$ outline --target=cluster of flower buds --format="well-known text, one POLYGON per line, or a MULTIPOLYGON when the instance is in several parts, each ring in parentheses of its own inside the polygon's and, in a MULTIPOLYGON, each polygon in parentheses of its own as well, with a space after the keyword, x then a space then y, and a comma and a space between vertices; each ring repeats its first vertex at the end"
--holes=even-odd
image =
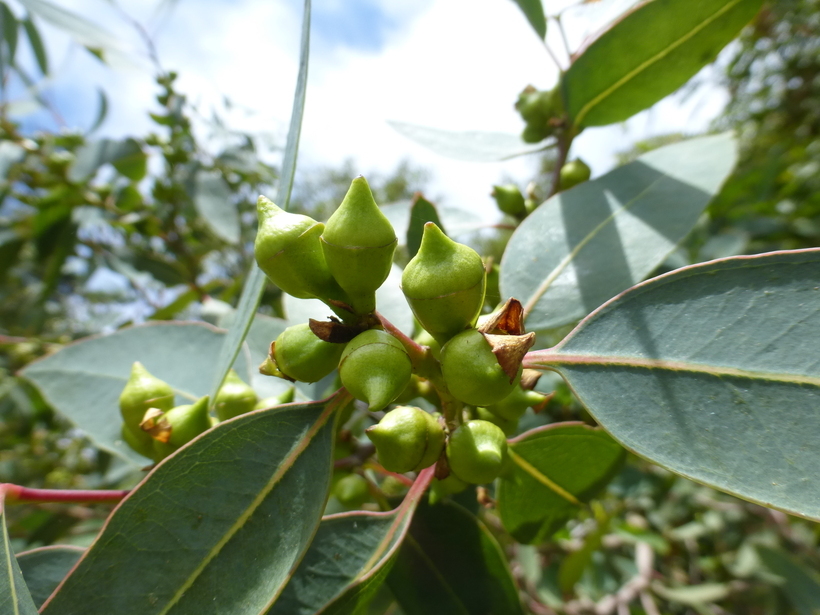
POLYGON ((540 91, 529 85, 519 95, 515 107, 526 124, 521 136, 523 141, 530 143, 537 143, 553 135, 562 122, 563 104, 559 86, 549 91, 540 91))

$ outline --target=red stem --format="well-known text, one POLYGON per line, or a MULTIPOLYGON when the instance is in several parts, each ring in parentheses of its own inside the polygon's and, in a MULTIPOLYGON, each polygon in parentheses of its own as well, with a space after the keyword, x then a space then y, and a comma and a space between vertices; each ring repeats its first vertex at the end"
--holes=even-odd
POLYGON ((52 503, 56 502, 67 503, 117 503, 129 494, 131 490, 72 490, 38 489, 29 488, 3 482, 0 486, 0 495, 5 495, 6 502, 13 503, 52 503))

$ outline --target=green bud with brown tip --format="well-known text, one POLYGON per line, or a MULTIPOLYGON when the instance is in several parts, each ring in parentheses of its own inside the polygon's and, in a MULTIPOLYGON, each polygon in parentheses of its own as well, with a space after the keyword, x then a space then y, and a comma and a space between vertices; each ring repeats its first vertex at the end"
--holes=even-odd
POLYGON ((385 469, 398 473, 421 470, 434 464, 440 456, 444 447, 445 433, 441 424, 430 414, 419 408, 402 405, 387 413, 378 424, 367 429, 366 434, 376 448, 380 462, 385 469))
POLYGON ((425 225, 420 249, 404 270, 402 277, 402 290, 419 323, 441 344, 475 323, 483 304, 486 284, 484 264, 477 252, 465 245, 452 241, 431 221, 425 225))
POLYGON ((517 217, 522 217, 526 214, 525 199, 518 186, 511 184, 494 186, 491 195, 495 200, 500 211, 509 215, 517 217))
POLYGON ((339 364, 339 371, 342 384, 354 397, 367 403, 371 411, 381 410, 396 399, 405 389, 411 380, 412 370, 412 363, 403 345, 396 338, 382 330, 371 329, 358 335, 346 345, 339 364))
POLYGON ((208 413, 209 407, 209 396, 204 396, 193 404, 177 406, 165 412, 149 410, 141 424, 141 429, 150 435, 154 440, 155 461, 163 459, 179 448, 192 440, 212 427, 211 418, 208 413))
POLYGON ((582 160, 579 158, 568 162, 562 166, 559 175, 559 187, 562 191, 567 190, 577 185, 585 182, 589 180, 591 176, 591 168, 582 160))
POLYGON ((450 434, 446 448, 447 459, 451 472, 458 478, 468 483, 483 484, 493 481, 501 472, 505 464, 507 453, 507 444, 505 435, 499 427, 487 421, 479 420, 472 420, 462 425, 450 434))
MULTIPOLYGON (((140 424, 148 408, 156 408, 163 411, 170 410, 174 404, 174 392, 170 385, 149 373, 139 361, 133 363, 130 376, 119 398, 120 411, 126 427, 132 432, 134 439, 146 446, 151 445, 151 438, 140 429, 140 424)), ((141 452, 137 447, 137 452, 141 452)))
POLYGON ((327 265, 320 241, 324 225, 307 216, 285 212, 264 196, 260 196, 257 203, 258 227, 254 250, 257 263, 272 282, 285 292, 297 298, 318 298, 324 300, 346 300, 344 293, 333 278, 327 265))
POLYGON ((394 229, 375 202, 368 184, 364 177, 360 176, 355 179, 341 204, 327 222, 321 237, 321 243, 328 266, 334 278, 349 297, 351 305, 356 313, 367 314, 375 310, 375 292, 384 282, 389 274, 397 241, 394 229))
POLYGON ((231 369, 225 379, 215 399, 215 409, 217 417, 221 421, 227 420, 253 410, 256 404, 258 399, 254 390, 238 376, 235 370, 231 369))
POLYGON ((344 344, 326 342, 318 338, 311 330, 307 322, 289 327, 282 332, 273 344, 270 359, 285 377, 292 380, 304 382, 317 382, 332 372, 337 366, 345 348, 344 344))

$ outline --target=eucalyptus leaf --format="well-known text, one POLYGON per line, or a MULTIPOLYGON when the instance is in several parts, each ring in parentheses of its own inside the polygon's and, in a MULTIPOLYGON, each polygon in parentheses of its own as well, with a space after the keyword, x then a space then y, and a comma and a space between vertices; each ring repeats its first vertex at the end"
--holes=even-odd
POLYGON ((306 551, 321 517, 330 484, 335 412, 352 400, 344 393, 326 401, 255 411, 221 423, 198 437, 161 462, 115 510, 98 537, 41 612, 47 615, 96 615, 209 614, 256 615, 269 609, 306 551))
POLYGON ((4 2, 0 2, 0 17, 2 20, 2 30, 4 42, 6 43, 8 52, 8 57, 4 56, 3 60, 9 65, 13 65, 15 61, 15 57, 18 37, 18 21, 13 13, 4 2))
POLYGON ((576 127, 597 126, 623 121, 675 91, 717 56, 718 52, 733 39, 761 8, 762 0, 656 0, 641 3, 617 20, 586 47, 575 54, 572 64, 563 77, 562 84, 567 110, 571 120, 576 127))
POLYGON ((1 485, 0 488, 0 615, 37 615, 38 611, 30 593, 26 586, 19 566, 12 550, 7 529, 5 506, 5 499, 6 495, 1 485))
POLYGON ((80 547, 59 545, 37 548, 17 554, 16 558, 26 584, 38 609, 52 593, 86 550, 80 547))
POLYGON ((736 140, 728 133, 689 140, 657 149, 599 178, 552 197, 525 219, 511 237, 501 262, 500 283, 502 298, 514 297, 523 302, 527 329, 538 331, 555 328, 578 320, 613 296, 640 281, 655 269, 692 229, 708 203, 731 172, 736 160, 736 140))
POLYGON ((433 222, 446 234, 445 230, 440 219, 435 205, 424 198, 421 194, 417 194, 412 203, 410 210, 409 226, 407 230, 407 235, 406 244, 409 258, 413 258, 418 251, 421 244, 424 229, 424 225, 428 222, 433 222))
POLYGON ((603 431, 581 423, 557 423, 532 430, 510 441, 509 448, 513 471, 500 479, 497 493, 498 511, 505 528, 520 543, 542 543, 579 511, 580 506, 587 502, 602 490, 620 468, 625 458, 625 450, 603 431))
POLYGON ((792 557, 781 550, 759 545, 756 549, 759 558, 767 570, 779 578, 782 583, 778 586, 799 615, 816 615, 820 610, 820 580, 811 567, 797 561, 792 557))
POLYGON ((102 124, 107 117, 108 109, 108 101, 105 92, 100 88, 98 88, 98 110, 97 115, 92 125, 87 132, 89 134, 97 130, 102 124))
POLYGON ((237 244, 240 239, 240 225, 239 214, 236 203, 232 202, 230 188, 219 170, 211 171, 201 170, 196 173, 194 187, 193 201, 197 211, 213 233, 218 237, 231 244, 237 244))
MULTIPOLYGON (((114 36, 98 25, 73 12, 44 0, 18 0, 26 9, 60 29, 66 32, 82 45, 92 48, 98 48, 116 50, 120 48, 120 43, 114 36)), ((48 71, 43 70, 44 75, 48 71)))
POLYGON ((48 57, 38 29, 30 17, 26 17, 22 22, 25 31, 37 62, 38 67, 43 75, 48 75, 48 57))
POLYGON ((542 39, 546 38, 547 27, 547 23, 542 2, 542 0, 514 0, 526 17, 528 21, 538 35, 542 39))
MULTIPOLYGON (((121 440, 120 432, 122 421, 119 410, 119 397, 129 377, 133 361, 140 361, 150 373, 167 382, 175 389, 178 403, 189 403, 208 393, 215 369, 213 358, 220 350, 225 333, 203 323, 157 323, 123 329, 111 335, 87 338, 29 365, 22 371, 22 375, 32 382, 52 406, 85 432, 96 445, 140 465, 146 465, 146 459, 136 453, 121 440)), ((247 359, 242 355, 235 366, 243 380, 250 381, 247 359)))
POLYGON ((820 457, 816 444, 820 436, 820 355, 820 248, 725 259, 683 268, 643 283, 623 293, 591 314, 559 345, 549 350, 531 352, 524 367, 557 370, 598 422, 622 444, 642 456, 683 476, 751 501, 820 521, 820 494, 812 485, 820 457))
POLYGON ((659 583, 654 583, 652 586, 653 591, 663 598, 672 602, 692 606, 698 606, 722 600, 729 596, 730 590, 729 585, 718 583, 712 583, 678 587, 667 587, 659 583))
POLYGON ((145 177, 147 170, 147 156, 138 142, 131 137, 121 141, 109 139, 103 139, 87 143, 78 150, 76 158, 69 168, 68 173, 68 179, 73 182, 82 182, 93 176, 100 167, 108 163, 112 164, 120 174, 134 181, 138 181, 145 177))
POLYGON ((389 125, 400 134, 440 155, 450 158, 473 162, 487 162, 498 161, 545 150, 555 144, 551 141, 546 141, 536 144, 525 143, 519 136, 507 133, 475 131, 453 131, 428 127, 397 121, 388 121, 389 125))

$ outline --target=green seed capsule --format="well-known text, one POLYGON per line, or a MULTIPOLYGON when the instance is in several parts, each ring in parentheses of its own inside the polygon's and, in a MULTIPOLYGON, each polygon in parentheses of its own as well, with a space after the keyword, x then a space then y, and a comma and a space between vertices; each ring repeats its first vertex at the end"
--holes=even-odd
POLYGON ((393 256, 397 243, 397 238, 393 227, 376 204, 366 180, 360 176, 355 179, 340 206, 329 219, 321 236, 321 243, 328 266, 334 278, 350 298, 351 305, 358 314, 366 314, 375 310, 375 291, 383 284, 390 272, 393 256))
POLYGON ((325 260, 320 241, 324 225, 307 216, 285 212, 268 199, 260 195, 257 205, 259 225, 254 250, 257 263, 271 281, 285 292, 297 298, 318 298, 324 300, 332 299, 346 301, 344 293, 333 278, 325 260))
POLYGON ((311 330, 309 324, 305 323, 289 327, 279 335, 273 346, 273 358, 278 369, 287 377, 293 380, 304 382, 317 382, 332 372, 337 366, 345 348, 344 344, 326 342, 318 338, 311 330))
POLYGON ((418 321, 441 345, 461 331, 474 324, 483 304, 485 289, 485 270, 480 256, 469 247, 452 241, 431 221, 425 225, 420 249, 414 258, 409 262, 402 275, 402 290, 418 321))
POLYGON ((166 412, 155 414, 148 413, 142 423, 142 429, 151 435, 154 440, 155 459, 161 460, 208 429, 212 426, 209 414, 209 396, 204 396, 193 404, 174 407, 166 412))
MULTIPOLYGON (((126 427, 130 430, 135 440, 139 441, 145 446, 151 446, 151 438, 140 429, 140 424, 148 408, 156 408, 163 411, 171 410, 174 403, 174 392, 170 385, 149 373, 140 362, 134 362, 129 379, 120 396, 119 401, 120 411, 126 427)), ((134 448, 137 452, 141 452, 138 448, 134 448)))
POLYGON ((133 450, 139 454, 149 459, 154 459, 153 439, 147 434, 140 430, 140 433, 144 434, 147 439, 140 438, 123 422, 121 429, 121 436, 124 442, 133 450))
POLYGON ((517 421, 525 412, 528 407, 536 406, 544 402, 546 396, 535 391, 526 391, 517 385, 509 395, 497 403, 487 407, 487 410, 504 419, 517 421))
POLYGON ((512 436, 517 431, 519 419, 508 419, 495 414, 486 408, 478 407, 475 414, 477 419, 489 422, 499 427, 507 437, 512 436))
POLYGON ((513 184, 498 186, 494 186, 491 195, 495 200, 500 211, 509 215, 518 217, 526 213, 525 200, 523 195, 517 186, 513 184))
POLYGON ((349 509, 359 509, 370 497, 370 493, 367 480, 357 474, 350 474, 338 480, 333 489, 333 494, 342 505, 349 509))
POLYGON ((345 348, 339 363, 340 378, 345 388, 355 397, 367 403, 371 411, 381 410, 397 398, 405 389, 410 381, 412 373, 412 364, 402 344, 395 337, 381 330, 372 329, 364 332, 355 337, 345 348))
POLYGON ((505 435, 499 427, 489 422, 481 420, 472 420, 457 428, 449 437, 446 449, 447 459, 452 473, 458 478, 468 483, 479 484, 489 483, 497 477, 503 468, 507 452, 507 444, 505 435))
POLYGON ((579 158, 566 163, 561 169, 559 176, 559 186, 562 191, 567 190, 590 179, 591 175, 591 168, 579 158))
POLYGON ((257 396, 254 390, 238 376, 235 370, 231 369, 217 395, 215 401, 215 410, 218 418, 221 422, 253 410, 257 402, 257 396))
POLYGON ((511 382, 509 377, 503 370, 484 335, 475 329, 470 329, 454 337, 442 348, 441 359, 442 372, 449 391, 455 397, 465 403, 475 406, 487 406, 500 402, 512 392, 520 378, 523 369, 519 366, 517 373, 511 382))
POLYGON ((277 396, 273 396, 261 399, 256 404, 254 408, 255 410, 271 408, 277 406, 293 402, 295 395, 295 387, 291 386, 283 393, 277 396))
POLYGON ((367 429, 366 433, 375 446, 381 463, 385 469, 402 474, 409 471, 418 471, 435 463, 438 459, 444 447, 445 435, 443 427, 432 415, 416 407, 402 406, 388 412, 378 424, 367 429))

